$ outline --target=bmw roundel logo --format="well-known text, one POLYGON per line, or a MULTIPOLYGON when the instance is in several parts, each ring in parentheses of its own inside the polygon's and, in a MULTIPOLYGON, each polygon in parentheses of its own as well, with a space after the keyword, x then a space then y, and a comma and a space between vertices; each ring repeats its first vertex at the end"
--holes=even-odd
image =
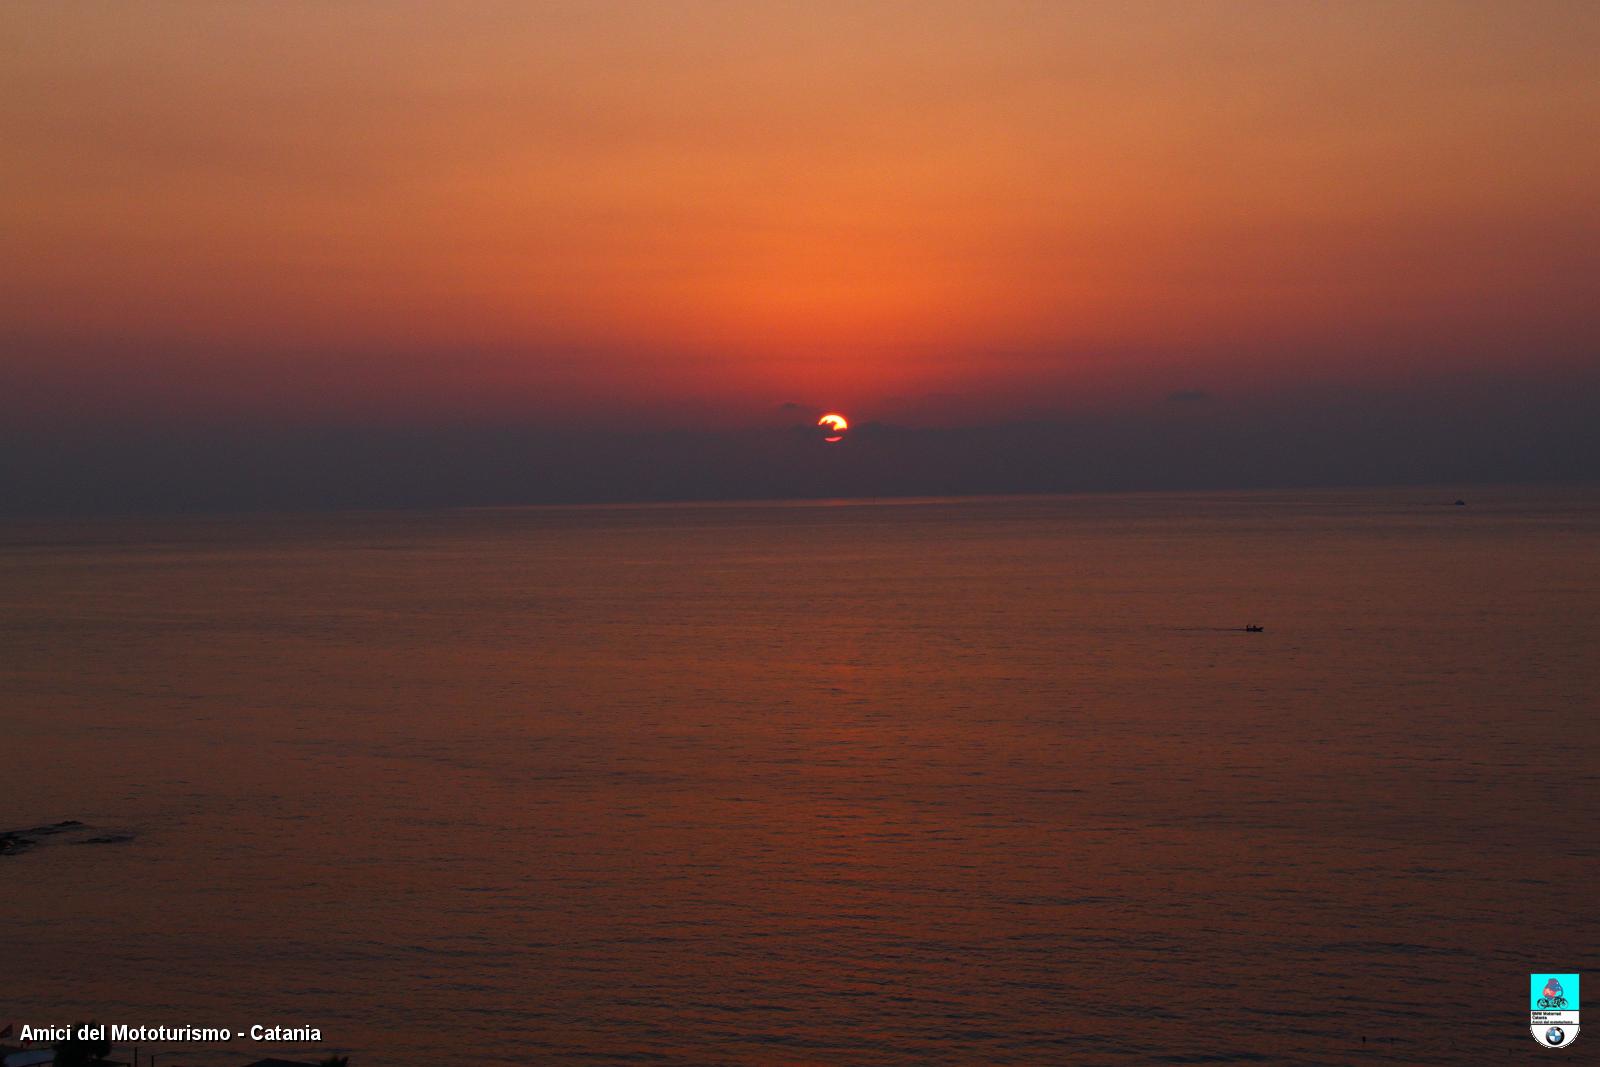
POLYGON ((1563 1029, 1558 1026, 1552 1026, 1547 1029, 1545 1037, 1549 1045, 1555 1046, 1563 1043, 1566 1035, 1563 1029))

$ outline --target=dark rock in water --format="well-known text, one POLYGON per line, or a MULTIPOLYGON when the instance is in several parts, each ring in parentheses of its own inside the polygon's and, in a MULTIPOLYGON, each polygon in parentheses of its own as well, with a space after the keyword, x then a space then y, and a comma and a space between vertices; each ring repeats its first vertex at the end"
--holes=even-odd
POLYGON ((7 832, 0 834, 0 855, 8 855, 22 852, 33 846, 37 842, 19 833, 7 832))
POLYGON ((1462 499, 1458 499, 1454 502, 1454 506, 1466 506, 1466 502, 1462 499))
POLYGON ((107 844, 124 843, 134 840, 135 834, 128 832, 107 832, 88 837, 81 836, 92 829, 79 820, 64 820, 57 823, 10 831, 0 831, 0 855, 10 855, 26 851, 45 843, 45 839, 65 835, 70 844, 107 844))

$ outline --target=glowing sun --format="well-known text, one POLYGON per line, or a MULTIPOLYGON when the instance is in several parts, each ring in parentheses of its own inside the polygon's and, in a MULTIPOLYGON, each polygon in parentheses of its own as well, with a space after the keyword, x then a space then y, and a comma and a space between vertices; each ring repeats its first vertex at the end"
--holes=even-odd
POLYGON ((823 440, 829 443, 836 443, 842 440, 849 427, 848 421, 843 415, 836 413, 827 413, 820 417, 817 424, 827 435, 823 440))

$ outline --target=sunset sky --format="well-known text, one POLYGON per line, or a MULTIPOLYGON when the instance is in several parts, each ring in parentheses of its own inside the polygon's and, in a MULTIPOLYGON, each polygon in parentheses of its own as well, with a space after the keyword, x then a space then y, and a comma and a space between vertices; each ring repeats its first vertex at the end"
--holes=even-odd
POLYGON ((607 3, 12 3, 0 8, 0 420, 37 442, 88 428, 518 426, 593 432, 759 428, 828 408, 909 432, 1153 414, 1176 397, 1239 406, 1239 418, 1288 413, 1314 393, 1459 412, 1594 395, 1600 331, 1600 7, 1591 3, 607 3))

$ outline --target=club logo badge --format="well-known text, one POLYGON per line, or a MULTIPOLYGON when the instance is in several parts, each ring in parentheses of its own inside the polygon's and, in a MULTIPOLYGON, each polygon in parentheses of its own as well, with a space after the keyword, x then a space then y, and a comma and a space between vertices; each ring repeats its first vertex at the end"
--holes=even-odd
POLYGON ((1562 1048, 1571 1044, 1576 1040, 1579 1030, 1579 973, 1542 973, 1530 974, 1530 1029, 1536 1041, 1547 1048, 1562 1048))

